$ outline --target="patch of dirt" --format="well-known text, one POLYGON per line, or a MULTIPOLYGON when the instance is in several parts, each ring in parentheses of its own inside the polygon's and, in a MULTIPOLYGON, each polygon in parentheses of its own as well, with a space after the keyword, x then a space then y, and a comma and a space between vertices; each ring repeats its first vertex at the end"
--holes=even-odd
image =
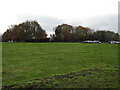
MULTIPOLYGON (((102 72, 102 69, 95 68, 95 69, 84 70, 79 72, 70 73, 63 75, 56 75, 52 77, 48 77, 41 79, 33 79, 41 82, 36 83, 33 83, 28 86, 24 86, 26 87, 24 88, 31 89, 39 87, 42 88, 46 88, 46 85, 51 84, 52 84, 57 80, 62 80, 66 78, 67 79, 71 79, 75 77, 84 76, 89 76, 95 74, 94 72, 99 72, 97 73, 102 72)), ((22 87, 19 85, 12 85, 10 86, 3 86, 2 89, 12 90, 10 89, 17 87, 22 87)))

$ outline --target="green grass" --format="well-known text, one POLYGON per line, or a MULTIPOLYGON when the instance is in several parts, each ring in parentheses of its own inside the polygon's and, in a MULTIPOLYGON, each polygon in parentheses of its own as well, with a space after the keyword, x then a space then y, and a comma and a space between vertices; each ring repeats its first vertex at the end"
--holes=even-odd
MULTIPOLYGON (((118 44, 104 44, 106 43, 98 44, 94 44, 76 43, 3 43, 3 62, 2 60, 3 69, 2 73, 3 79, 3 86, 6 86, 16 84, 21 84, 24 82, 25 82, 36 79, 41 79, 47 77, 51 77, 55 75, 63 75, 71 72, 75 72, 87 70, 97 68, 109 66, 116 67, 118 64, 118 44)), ((81 80, 79 79, 84 78, 83 80, 84 82, 85 80, 84 79, 88 79, 88 77, 78 77, 79 78, 75 80, 81 80)), ((68 80, 66 82, 66 86, 64 86, 65 87, 68 87, 69 82, 72 82, 68 80)), ((89 84, 84 84, 83 87, 85 87, 89 86, 89 84)), ((102 73, 103 77, 107 77, 107 72, 105 75, 103 74, 102 73)), ((113 85, 115 88, 115 84, 117 83, 113 82, 113 85)), ((58 87, 63 87, 63 86, 61 85, 58 87)), ((112 81, 112 77, 111 75, 111 79, 112 81)), ((96 82, 92 82, 90 83, 94 83, 96 82)), ((72 87, 72 86, 73 85, 69 86, 72 87)), ((98 87, 100 86, 99 84, 98 87)))
POLYGON ((9 88, 25 88, 29 89, 42 88, 62 88, 60 87, 65 88, 117 88, 119 87, 118 82, 118 68, 117 68, 110 66, 106 66, 108 67, 97 68, 93 69, 89 69, 83 70, 79 72, 70 73, 63 75, 56 75, 52 77, 49 77, 42 79, 33 80, 25 82, 19 85, 10 86, 9 88))

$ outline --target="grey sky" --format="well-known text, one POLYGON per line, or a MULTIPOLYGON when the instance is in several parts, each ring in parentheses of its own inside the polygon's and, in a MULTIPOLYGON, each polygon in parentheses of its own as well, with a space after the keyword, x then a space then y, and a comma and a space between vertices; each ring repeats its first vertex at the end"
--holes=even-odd
POLYGON ((116 14, 112 14, 114 15, 109 15, 98 17, 91 18, 87 19, 83 20, 85 19, 81 20, 83 19, 79 20, 81 19, 71 20, 71 22, 74 26, 75 25, 80 25, 78 24, 85 26, 85 27, 89 27, 95 30, 110 30, 116 32, 118 32, 118 15, 116 14))
POLYGON ((112 14, 114 15, 108 15, 100 17, 95 17, 87 19, 83 18, 84 19, 80 18, 73 18, 66 20, 54 17, 48 16, 38 16, 30 15, 32 16, 25 15, 19 16, 17 20, 19 23, 27 20, 34 20, 38 21, 38 22, 41 26, 41 27, 47 31, 49 33, 47 34, 52 34, 54 33, 53 28, 60 24, 67 23, 65 24, 69 24, 73 26, 77 26, 81 25, 87 27, 88 27, 95 30, 108 30, 116 32, 118 32, 118 15, 116 14, 112 14))
POLYGON ((9 26, 12 25, 21 23, 25 21, 26 20, 34 20, 38 21, 41 26, 50 34, 53 32, 53 28, 57 26, 59 24, 65 23, 68 24, 75 26, 81 25, 87 27, 89 27, 96 30, 97 29, 102 29, 111 30, 117 32, 117 27, 118 20, 117 22, 118 6, 118 1, 120 0, 1 0, 0 3, 0 13, 1 11, 0 18, 0 33, 4 33, 9 26))

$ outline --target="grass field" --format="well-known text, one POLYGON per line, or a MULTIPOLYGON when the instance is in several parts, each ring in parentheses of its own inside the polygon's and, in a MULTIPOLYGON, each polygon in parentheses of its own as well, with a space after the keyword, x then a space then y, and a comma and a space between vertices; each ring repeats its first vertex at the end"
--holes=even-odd
POLYGON ((42 82, 38 79, 42 79, 46 81, 44 78, 48 77, 52 77, 53 78, 48 78, 47 81, 53 80, 53 82, 42 86, 47 87, 63 87, 67 88, 71 87, 75 88, 80 87, 78 88, 92 87, 96 88, 97 87, 114 87, 114 88, 118 87, 118 81, 117 83, 118 77, 118 67, 117 69, 118 63, 118 44, 108 44, 104 43, 100 44, 95 44, 75 43, 6 43, 4 42, 2 46, 3 46, 3 62, 2 60, 3 69, 2 73, 3 79, 3 86, 19 85, 23 85, 24 87, 29 86, 35 85, 40 88, 40 82, 42 82), (64 77, 66 78, 59 79, 55 78, 61 76, 59 77, 64 77), (73 75, 73 78, 70 78, 69 77, 73 75), (66 77, 65 76, 67 74, 68 78, 66 77))

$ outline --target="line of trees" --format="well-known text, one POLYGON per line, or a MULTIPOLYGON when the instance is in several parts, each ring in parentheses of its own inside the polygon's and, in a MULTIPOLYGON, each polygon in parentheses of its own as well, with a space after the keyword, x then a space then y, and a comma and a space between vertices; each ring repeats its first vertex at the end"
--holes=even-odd
POLYGON ((2 42, 2 35, 0 33, 0 42, 2 42))
POLYGON ((98 40, 102 42, 106 42, 114 40, 115 41, 119 41, 119 34, 117 33, 112 32, 114 31, 108 31, 104 30, 94 31, 94 30, 87 27, 80 26, 74 27, 70 25, 64 24, 60 25, 58 25, 58 26, 54 28, 55 34, 53 35, 51 35, 51 37, 53 41, 70 42, 77 42, 87 40, 98 40))
POLYGON ((13 25, 7 29, 7 30, 2 36, 2 40, 6 42, 10 41, 17 42, 21 42, 19 41, 25 42, 29 41, 29 42, 33 41, 31 42, 39 42, 43 41, 42 42, 46 41, 59 42, 77 42, 87 40, 98 40, 102 42, 112 41, 113 40, 118 41, 119 39, 119 34, 112 31, 108 31, 104 30, 94 31, 94 30, 87 27, 80 26, 74 27, 70 25, 66 24, 62 24, 55 27, 54 30, 55 34, 51 35, 50 34, 50 38, 47 38, 47 35, 45 30, 43 29, 42 28, 37 21, 27 21, 22 23, 21 23, 18 25, 13 25))

